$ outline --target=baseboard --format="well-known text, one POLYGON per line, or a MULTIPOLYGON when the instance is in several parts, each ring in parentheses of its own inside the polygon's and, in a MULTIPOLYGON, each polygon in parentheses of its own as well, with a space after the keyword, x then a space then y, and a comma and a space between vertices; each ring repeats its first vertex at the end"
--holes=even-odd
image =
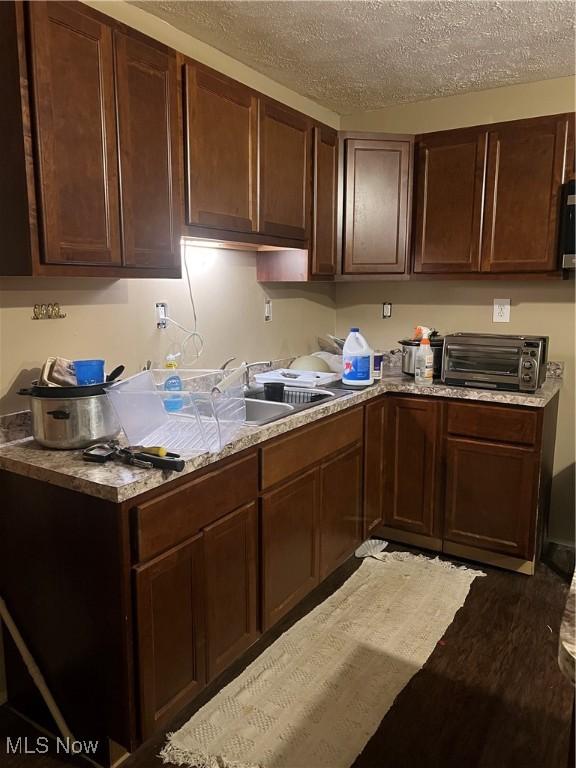
POLYGON ((527 575, 534 575, 535 565, 534 560, 527 560, 507 555, 446 541, 443 542, 443 553, 449 555, 482 563, 527 575))
POLYGON ((385 526, 380 526, 371 532, 370 536, 381 536, 389 540, 438 552, 442 551, 442 541, 441 539, 385 526))

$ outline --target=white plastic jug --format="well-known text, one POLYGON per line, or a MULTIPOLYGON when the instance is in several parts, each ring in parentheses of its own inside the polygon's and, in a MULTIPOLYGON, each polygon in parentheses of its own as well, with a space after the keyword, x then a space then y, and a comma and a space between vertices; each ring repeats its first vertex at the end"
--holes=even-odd
POLYGON ((358 327, 352 327, 343 348, 343 372, 342 381, 346 384, 356 386, 364 386, 373 384, 374 380, 373 375, 373 351, 359 331, 358 327))

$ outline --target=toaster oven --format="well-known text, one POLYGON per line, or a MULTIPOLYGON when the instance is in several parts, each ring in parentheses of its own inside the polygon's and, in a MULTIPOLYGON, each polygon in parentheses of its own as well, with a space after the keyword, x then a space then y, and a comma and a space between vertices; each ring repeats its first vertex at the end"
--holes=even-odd
POLYGON ((504 335, 490 334, 457 333, 445 335, 443 354, 441 380, 445 384, 480 388, 532 392, 542 385, 546 377, 548 337, 537 336, 504 335))

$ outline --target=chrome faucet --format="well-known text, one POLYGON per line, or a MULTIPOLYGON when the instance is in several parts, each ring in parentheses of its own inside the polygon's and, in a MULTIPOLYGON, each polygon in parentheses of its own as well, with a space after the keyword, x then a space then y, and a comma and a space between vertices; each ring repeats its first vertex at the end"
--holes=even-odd
POLYGON ((220 367, 220 370, 224 371, 230 363, 237 359, 236 358, 235 356, 228 358, 220 367))
POLYGON ((248 393, 250 390, 250 369, 257 366, 265 366, 269 368, 273 365, 272 361, 268 360, 269 361, 260 361, 256 362, 248 363, 244 361, 242 364, 245 368, 244 379, 244 394, 248 393))

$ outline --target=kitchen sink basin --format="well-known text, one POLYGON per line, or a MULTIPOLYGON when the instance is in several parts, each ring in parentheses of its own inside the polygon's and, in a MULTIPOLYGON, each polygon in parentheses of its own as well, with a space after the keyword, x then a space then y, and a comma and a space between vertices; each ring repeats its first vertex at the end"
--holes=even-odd
POLYGON ((254 399, 246 397, 245 401, 246 407, 246 415, 245 424, 252 426, 259 426, 283 417, 289 415, 295 411, 294 406, 286 403, 272 402, 261 399, 254 399))
POLYGON ((268 401, 264 399, 264 388, 254 388, 246 394, 246 416, 245 423, 252 426, 260 426, 275 420, 288 416, 293 413, 318 405, 333 398, 342 396, 345 392, 336 392, 325 389, 311 389, 305 390, 286 387, 284 394, 285 402, 268 401))

